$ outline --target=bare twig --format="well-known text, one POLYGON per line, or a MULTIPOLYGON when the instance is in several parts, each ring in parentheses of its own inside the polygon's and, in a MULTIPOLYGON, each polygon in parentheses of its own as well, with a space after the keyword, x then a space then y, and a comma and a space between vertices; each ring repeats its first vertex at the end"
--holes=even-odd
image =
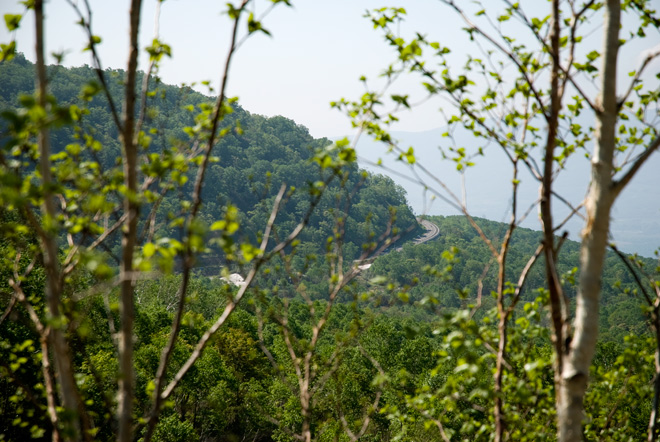
POLYGON ((618 104, 618 108, 621 109, 632 92, 639 81, 645 69, 651 61, 660 56, 660 50, 651 52, 647 55, 641 65, 636 72, 634 78, 632 79, 628 89, 623 96, 619 99, 618 104))
POLYGON ((650 143, 642 154, 637 157, 630 168, 620 179, 612 181, 612 190, 615 199, 625 187, 632 179, 641 167, 660 146, 660 136, 656 136, 656 138, 650 143))
POLYGON ((543 251, 544 244, 538 246, 535 252, 530 258, 523 269, 519 276, 518 282, 511 303, 508 308, 506 314, 508 317, 512 314, 519 300, 530 270, 536 262, 543 251))
POLYGON ((86 12, 86 18, 76 1, 72 0, 66 0, 69 5, 73 8, 74 12, 78 15, 80 23, 86 35, 88 42, 88 47, 91 53, 95 72, 105 94, 115 126, 120 133, 124 130, 117 107, 109 89, 102 66, 100 58, 96 49, 97 44, 92 31, 92 11, 88 0, 84 0, 86 12))

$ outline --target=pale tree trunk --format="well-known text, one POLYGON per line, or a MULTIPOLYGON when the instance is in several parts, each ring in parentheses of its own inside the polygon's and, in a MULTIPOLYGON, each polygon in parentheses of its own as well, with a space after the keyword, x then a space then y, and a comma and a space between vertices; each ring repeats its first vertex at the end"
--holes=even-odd
MULTIPOLYGON (((660 318, 658 308, 659 294, 656 294, 656 299, 654 305, 654 310, 652 314, 652 321, 655 334, 656 346, 654 358, 655 370, 653 382, 654 388, 652 407, 647 433, 647 442, 653 442, 657 441, 660 432, 658 426, 658 413, 660 397, 660 318)), ((658 293, 657 288, 655 293, 658 293)))
MULTIPOLYGON (((62 405, 65 410, 62 435, 67 440, 80 440, 81 434, 79 419, 79 401, 73 371, 73 366, 69 349, 63 329, 63 322, 58 320, 61 315, 60 307, 62 291, 62 282, 58 256, 57 238, 52 224, 56 222, 56 211, 54 198, 52 194, 52 183, 49 137, 47 127, 41 126, 38 135, 38 145, 40 157, 39 166, 44 190, 42 210, 42 216, 45 225, 41 235, 44 265, 46 273, 46 294, 47 316, 56 319, 48 337, 48 342, 52 350, 59 386, 58 391, 62 405)), ((36 37, 36 62, 37 78, 36 87, 38 103, 42 108, 47 109, 47 79, 44 54, 44 8, 43 0, 36 0, 34 4, 36 37)), ((53 437, 56 441, 60 433, 54 430, 53 437)))
POLYGON ((119 378, 117 398, 118 404, 117 418, 119 427, 118 442, 130 442, 133 438, 133 404, 135 393, 135 378, 133 364, 133 339, 135 270, 133 266, 134 254, 137 242, 139 210, 137 172, 137 161, 138 155, 135 137, 134 109, 136 97, 135 89, 138 52, 138 33, 140 18, 141 0, 132 0, 130 12, 130 50, 125 82, 125 97, 121 135, 124 175, 126 194, 124 198, 124 210, 127 217, 123 229, 122 244, 120 310, 121 326, 119 334, 119 378))
POLYGON ((300 399, 301 407, 301 415, 303 420, 302 424, 301 435, 302 436, 301 440, 304 442, 312 442, 311 427, 311 410, 310 403, 311 401, 309 387, 309 383, 305 379, 301 384, 301 395, 300 399))
POLYGON ((560 395, 561 374, 565 352, 565 327, 567 319, 565 313, 564 302, 561 284, 556 269, 557 252, 555 246, 555 228, 552 213, 552 201, 553 169, 555 162, 555 152, 561 102, 559 79, 560 51, 560 17, 559 0, 552 0, 552 17, 550 39, 550 47, 552 59, 550 98, 550 108, 547 114, 548 130, 544 152, 544 166, 542 182, 540 190, 540 207, 543 237, 546 277, 548 287, 550 302, 551 321, 553 330, 552 337, 555 356, 554 365, 555 372, 554 380, 556 388, 556 401, 561 402, 560 395))
POLYGON ((585 203, 587 219, 583 233, 580 258, 580 273, 576 312, 574 324, 575 333, 570 345, 562 372, 560 399, 558 406, 558 420, 559 440, 563 442, 583 440, 582 422, 584 418, 583 401, 588 382, 589 370, 595 351, 598 336, 599 306, 601 283, 601 276, 608 238, 611 208, 614 201, 615 193, 612 183, 613 158, 615 146, 615 127, 617 119, 616 74, 621 5, 619 0, 607 0, 605 14, 603 61, 599 99, 597 103, 595 144, 592 160, 590 189, 585 203))

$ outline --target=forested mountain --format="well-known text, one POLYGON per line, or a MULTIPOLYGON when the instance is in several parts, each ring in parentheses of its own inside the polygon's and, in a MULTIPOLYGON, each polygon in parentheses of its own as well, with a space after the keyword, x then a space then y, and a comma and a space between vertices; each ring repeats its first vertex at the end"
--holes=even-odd
POLYGON ((654 260, 621 254, 615 245, 650 256, 660 237, 642 232, 643 248, 634 245, 639 220, 626 209, 657 194, 657 183, 633 188, 660 150, 658 13, 652 0, 513 2, 406 2, 405 7, 380 7, 361 14, 384 45, 381 52, 351 19, 352 2, 307 2, 292 15, 274 11, 294 6, 295 0, 243 0, 212 5, 207 2, 95 2, 33 0, 2 4, 4 27, 0 43, 0 440, 162 442, 361 442, 660 441, 660 265, 654 260), (386 150, 422 193, 442 202, 442 214, 422 203, 420 212, 446 216, 417 222, 402 190, 390 179, 359 170, 358 138, 369 138, 386 150), (312 125, 356 128, 355 141, 314 139, 305 128, 283 117, 267 118, 249 113, 269 101, 270 91, 312 125), (218 78, 220 83, 174 87, 162 83, 163 78, 218 78), (443 128, 429 140, 400 134, 407 127, 443 128), (51 58, 59 63, 88 61, 92 67, 46 66, 51 58), (421 224, 430 230, 425 242, 409 241, 421 224), (359 90, 342 82, 345 73, 359 80, 359 90), (343 125, 326 124, 333 119, 323 111, 339 112, 343 125), (152 38, 145 16, 155 14, 152 38), (31 64, 16 50, 30 50, 31 64), (618 231, 617 218, 630 226, 618 231), (534 223, 542 233, 523 229, 534 223))
MULTIPOLYGON (((485 275, 484 270, 492 258, 487 246, 464 216, 434 216, 427 218, 438 225, 441 233, 434 241, 418 245, 405 244, 401 252, 385 255, 376 260, 370 270, 375 274, 387 275, 402 286, 410 285, 409 296, 414 301, 433 299, 444 309, 459 309, 475 302, 477 291, 482 283, 484 311, 495 306, 491 294, 496 290, 497 270, 495 265, 490 265, 485 275), (430 269, 445 269, 450 266, 444 278, 439 278, 436 272, 430 269)), ((649 332, 642 307, 642 296, 634 276, 622 258, 611 250, 607 255, 603 274, 601 332, 603 341, 622 342, 625 336, 632 334, 642 335, 649 332)), ((521 272, 541 241, 541 233, 527 228, 517 228, 514 233, 508 258, 507 280, 514 280, 521 272)), ((560 258, 557 269, 562 278, 565 294, 574 304, 576 293, 575 282, 579 276, 579 242, 566 240, 562 245, 560 258)), ((544 263, 542 256, 528 274, 520 303, 533 302, 539 294, 539 288, 545 287, 544 263)), ((487 237, 495 239, 504 237, 507 224, 476 218, 487 237)), ((648 271, 652 271, 658 263, 652 259, 644 258, 639 261, 648 271)))
MULTIPOLYGON (((233 206, 244 233, 254 236, 264 229, 276 194, 283 183, 296 189, 287 196, 277 220, 277 228, 284 232, 291 230, 309 207, 311 189, 324 176, 314 161, 314 155, 332 143, 326 139, 314 139, 305 128, 283 117, 268 118, 251 114, 234 102, 231 112, 223 122, 224 134, 213 153, 217 158, 207 171, 202 192, 203 206, 199 219, 208 226, 224 216, 228 206, 233 206)), ((350 208, 345 223, 346 257, 356 258, 371 233, 382 234, 392 219, 395 229, 408 236, 419 232, 415 218, 407 204, 404 191, 389 178, 360 171, 354 163, 346 170, 347 176, 332 182, 300 239, 318 246, 315 251, 322 252, 325 239, 333 234, 333 212, 342 209, 350 195, 350 208)), ((114 125, 112 111, 91 67, 67 68, 51 65, 48 71, 50 90, 59 107, 74 106, 81 110, 80 127, 63 126, 52 131, 51 142, 54 153, 61 152, 78 144, 91 144, 102 146, 94 155, 102 168, 112 172, 120 157, 119 133, 114 125)), ((155 155, 152 167, 159 167, 158 162, 176 161, 176 151, 170 147, 182 144, 188 135, 200 130, 199 113, 210 112, 213 100, 187 87, 164 85, 154 78, 155 90, 150 93, 146 104, 144 156, 155 155)), ((34 65, 19 54, 13 61, 0 64, 0 109, 7 111, 34 92, 34 65)), ((179 190, 173 190, 154 206, 156 211, 155 237, 177 234, 171 223, 183 211, 177 194, 189 192, 193 185, 196 169, 186 171, 179 190)), ((107 69, 103 74, 117 111, 123 107, 122 89, 123 70, 107 69)), ((149 210, 142 210, 145 217, 149 210)))
MULTIPOLYGON (((294 234, 293 238, 256 278, 249 295, 253 303, 266 291, 279 295, 301 313, 310 307, 295 296, 302 292, 321 305, 329 305, 340 293, 329 274, 353 270, 353 259, 420 230, 401 189, 388 178, 360 171, 349 151, 332 150, 328 140, 312 138, 305 128, 283 117, 266 118, 247 112, 231 99, 226 107, 200 196, 201 211, 190 218, 195 183, 215 100, 185 87, 166 86, 152 78, 145 104, 136 103, 136 112, 144 116, 138 138, 141 161, 140 255, 135 260, 141 271, 158 270, 163 273, 144 273, 149 282, 139 282, 135 288, 135 326, 129 331, 135 338, 136 416, 149 414, 151 385, 162 348, 166 347, 177 305, 187 311, 178 319, 182 333, 175 342, 166 381, 170 381, 215 319, 238 302, 237 290, 218 280, 221 272, 247 272, 261 256, 255 246, 268 231, 267 251, 294 234), (213 276, 184 283, 179 266, 194 266, 195 273, 213 276), (185 254, 184 244, 194 244, 196 263, 185 254), (326 255, 340 263, 333 267, 326 255), (286 192, 277 196, 284 183, 286 192), (268 217, 277 215, 272 226, 268 217)), ((51 375, 36 368, 43 363, 38 345, 45 302, 44 259, 37 233, 26 226, 32 213, 41 218, 39 189, 24 198, 21 179, 27 187, 41 179, 31 122, 49 126, 53 182, 61 215, 56 221, 63 229, 57 239, 68 303, 63 309, 74 371, 82 383, 78 395, 85 398, 86 436, 108 441, 116 436, 113 389, 117 381, 116 332, 122 321, 117 305, 122 228, 121 202, 125 194, 119 115, 123 106, 123 71, 108 69, 102 73, 103 85, 92 68, 48 67, 50 116, 41 121, 43 110, 34 99, 35 66, 19 54, 12 61, 0 63, 0 94, 2 159, 2 242, 2 344, 0 349, 2 437, 8 440, 49 439, 53 433, 52 416, 37 403, 55 391, 41 388, 51 375), (29 297, 16 304, 15 289, 29 297), (79 247, 89 250, 72 260, 79 247), (19 280, 13 270, 23 272, 19 280)), ((216 335, 206 349, 196 375, 187 375, 183 395, 176 399, 183 414, 169 409, 155 433, 156 440, 221 439, 249 438, 271 441, 288 428, 271 423, 280 410, 294 417, 299 409, 281 410, 280 398, 296 399, 283 389, 258 343, 278 358, 287 356, 271 347, 283 344, 280 331, 269 316, 267 329, 257 336, 257 319, 253 308, 233 315, 222 336, 216 335)), ((350 328, 357 315, 348 305, 338 307, 346 316, 338 323, 333 319, 319 350, 332 353, 334 332, 350 328)), ((304 316, 288 319, 298 333, 307 330, 304 316)), ((341 291, 341 299, 354 300, 355 289, 341 291)), ((280 298, 268 298, 270 315, 280 298)))
MULTIPOLYGON (((352 160, 329 172, 323 162, 341 162, 342 152, 327 151, 329 141, 312 139, 306 129, 283 117, 267 118, 251 114, 234 102, 219 130, 224 133, 214 153, 218 158, 208 168, 197 227, 206 243, 183 297, 180 248, 174 266, 146 267, 135 283, 134 368, 136 379, 133 417, 136 438, 145 438, 162 354, 173 334, 172 320, 182 314, 163 381, 180 383, 165 399, 152 441, 295 441, 304 427, 314 441, 437 441, 448 435, 449 440, 489 440, 494 428, 490 413, 497 398, 504 396, 516 440, 554 440, 555 397, 545 281, 540 260, 531 270, 508 337, 505 388, 498 397, 493 388, 498 313, 493 300, 495 266, 484 242, 464 217, 432 217, 442 232, 436 240, 380 255, 368 271, 358 272, 352 259, 371 249, 395 218, 395 228, 409 236, 419 232, 402 190, 386 177, 362 173, 352 160), (244 273, 255 268, 255 261, 230 259, 226 240, 250 244, 262 237, 282 182, 288 183, 272 233, 271 245, 293 231, 313 205, 317 204, 300 236, 262 264, 247 293, 218 279, 221 265, 244 273), (216 222, 235 223, 242 239, 208 233, 216 222), (204 338, 205 348, 190 370, 177 377, 204 338)), ((25 227, 24 213, 8 205, 0 209, 3 234, 0 246, 2 280, 0 334, 0 440, 49 440, 56 432, 47 406, 51 373, 44 330, 34 324, 59 325, 45 317, 46 275, 38 233, 25 227)), ((599 346, 586 408, 590 422, 585 434, 592 440, 636 440, 645 435, 651 408, 654 348, 633 275, 617 256, 610 254, 605 272, 602 329, 609 342, 599 346)), ((108 274, 103 275, 92 258, 66 276, 61 327, 67 334, 86 439, 115 440, 117 432, 118 326, 122 323, 114 261, 122 251, 118 230, 107 244, 108 274)), ((160 169, 174 170, 162 198, 146 196, 140 221, 147 237, 136 260, 147 260, 161 237, 185 240, 182 225, 196 169, 176 165, 188 136, 202 130, 212 99, 190 89, 158 84, 147 105, 141 155, 146 158, 140 173, 159 175, 160 169)), ((104 199, 120 201, 122 149, 110 106, 90 68, 49 67, 55 113, 67 109, 75 115, 76 124, 60 124, 50 133, 59 192, 78 191, 68 179, 93 164, 103 170, 104 199)), ((0 64, 0 108, 3 112, 3 151, 24 160, 24 164, 3 166, 3 179, 8 180, 13 169, 35 173, 35 162, 12 137, 31 108, 34 66, 19 55, 13 62, 0 64)), ((518 228, 511 243, 507 280, 513 280, 539 245, 539 232, 518 228)), ((84 219, 76 232, 72 205, 63 208, 60 260, 66 264, 73 242, 93 228, 84 219)), ((569 241, 563 243, 559 269, 567 298, 574 300, 578 245, 569 241)), ((103 73, 116 108, 122 108, 121 71, 108 70, 103 73)), ((483 233, 494 240, 503 237, 507 225, 478 218, 483 233)), ((8 182, 0 195, 9 201, 16 183, 8 182)), ((91 203, 84 191, 70 198, 82 205, 91 203)), ((640 261, 652 273, 654 262, 640 261)), ((88 190, 98 184, 81 180, 88 190)), ((70 416, 60 411, 65 427, 70 416)))

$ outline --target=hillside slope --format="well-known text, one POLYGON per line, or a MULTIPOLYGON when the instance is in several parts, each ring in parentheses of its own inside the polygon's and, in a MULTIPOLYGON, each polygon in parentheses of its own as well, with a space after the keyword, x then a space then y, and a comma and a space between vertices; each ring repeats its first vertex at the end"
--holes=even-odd
MULTIPOLYGON (((264 228, 275 196, 283 183, 296 191, 290 192, 278 216, 276 225, 282 232, 292 229, 308 209, 314 184, 322 178, 323 173, 314 160, 314 155, 331 144, 328 139, 314 139, 306 128, 280 116, 269 118, 249 113, 234 102, 232 113, 222 122, 224 134, 213 150, 218 160, 208 169, 202 194, 204 203, 200 219, 208 226, 223 217, 228 207, 235 207, 245 235, 256 237, 264 228)), ((372 233, 379 234, 387 229, 392 213, 396 212, 395 228, 413 235, 418 229, 415 218, 405 199, 405 191, 385 176, 362 172, 355 163, 346 167, 346 175, 342 180, 334 179, 300 240, 313 244, 316 251, 323 252, 326 239, 333 234, 334 212, 344 209, 346 198, 350 197, 345 225, 345 252, 352 258, 356 257, 372 233)), ((75 105, 84 110, 78 129, 68 126, 54 130, 51 135, 52 150, 57 154, 73 143, 97 143, 101 146, 95 154, 102 167, 109 171, 117 168, 121 161, 119 142, 110 107, 95 78, 95 72, 89 67, 66 68, 59 66, 49 66, 50 91, 60 105, 75 105)), ((144 130, 150 138, 143 155, 155 154, 164 159, 177 154, 190 139, 188 135, 196 130, 202 116, 213 102, 213 98, 196 92, 190 88, 165 85, 155 78, 156 91, 148 100, 144 130)), ((19 54, 13 61, 0 64, 0 109, 7 111, 14 108, 22 97, 34 91, 34 65, 19 54)), ((177 231, 170 223, 185 209, 179 195, 191 189, 195 170, 188 170, 187 180, 174 189, 156 206, 157 214, 154 230, 157 236, 177 236, 177 231)), ((116 109, 121 109, 124 100, 120 92, 124 71, 107 69, 104 73, 116 109)), ((148 206, 141 212, 148 213, 153 206, 148 206)), ((212 256, 205 263, 218 261, 212 256)), ((113 243, 118 246, 118 237, 113 243)))

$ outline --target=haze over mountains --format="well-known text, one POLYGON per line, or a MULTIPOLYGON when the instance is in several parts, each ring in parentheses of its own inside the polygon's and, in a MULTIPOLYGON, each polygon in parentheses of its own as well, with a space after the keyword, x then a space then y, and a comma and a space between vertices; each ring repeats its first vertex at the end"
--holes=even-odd
MULTIPOLYGON (((612 240, 623 251, 652 257, 660 244, 660 154, 655 154, 645 165, 619 197, 613 209, 612 240)), ((512 173, 510 163, 498 146, 493 143, 484 149, 484 155, 472 158, 475 165, 466 170, 464 176, 467 206, 473 215, 503 222, 509 222, 511 210, 511 187, 512 173)), ((441 215, 453 215, 459 212, 446 202, 433 197, 433 192, 425 190, 408 164, 397 159, 398 155, 386 152, 386 145, 374 141, 363 135, 356 146, 361 167, 390 176, 397 183, 405 188, 409 203, 416 214, 441 215), (383 167, 376 165, 380 158, 383 167)), ((442 136, 446 129, 440 128, 422 132, 392 132, 392 136, 399 141, 402 148, 414 147, 416 161, 438 178, 460 199, 462 194, 461 176, 452 160, 443 160, 440 145, 446 150, 450 143, 448 139, 442 136)), ((586 193, 589 181, 589 160, 579 151, 568 162, 555 181, 555 190, 575 207, 580 204, 586 193)), ((538 183, 528 170, 521 169, 518 177, 520 181, 518 217, 531 210, 521 226, 539 230, 538 209, 534 205, 538 197, 538 183)), ((581 217, 573 217, 565 226, 570 239, 579 241, 583 222, 581 217)), ((563 220, 571 211, 556 197, 553 201, 556 222, 563 220)), ((437 182, 416 168, 418 175, 430 187, 441 190, 437 182)), ((470 137, 454 133, 457 142, 469 149, 470 137)))

